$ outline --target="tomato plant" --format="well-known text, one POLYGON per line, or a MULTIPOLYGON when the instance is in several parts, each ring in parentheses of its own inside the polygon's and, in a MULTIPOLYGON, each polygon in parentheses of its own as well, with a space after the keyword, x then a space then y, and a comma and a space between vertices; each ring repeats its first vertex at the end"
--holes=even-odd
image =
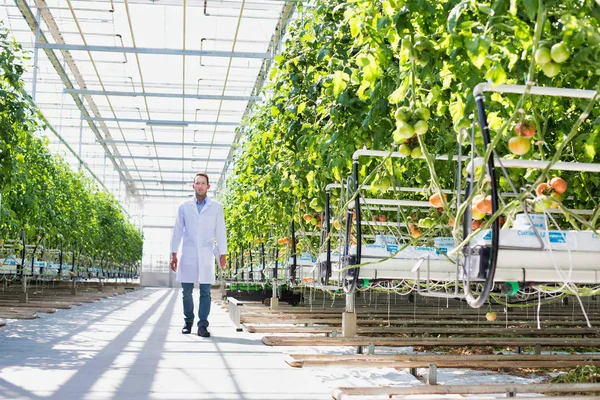
POLYGON ((126 220, 116 200, 109 193, 99 190, 93 182, 82 174, 72 171, 67 163, 49 151, 47 141, 40 133, 45 129, 43 119, 24 90, 21 76, 24 71, 25 56, 21 48, 10 36, 8 31, 0 23, 0 241, 19 238, 23 229, 27 243, 38 241, 44 234, 46 247, 57 248, 63 243, 67 248, 74 246, 77 256, 84 254, 92 258, 109 258, 122 267, 138 266, 142 256, 143 237, 140 231, 126 220))
MULTIPOLYGON (((371 183, 382 186, 403 186, 425 188, 420 200, 456 185, 455 163, 438 159, 434 156, 458 154, 457 130, 469 127, 476 119, 473 87, 482 82, 523 84, 527 81, 543 86, 568 87, 597 90, 600 76, 600 8, 595 1, 474 1, 393 0, 377 1, 359 0, 351 2, 337 1, 317 1, 309 7, 299 5, 298 18, 288 27, 286 44, 270 73, 269 97, 239 128, 244 139, 236 154, 234 172, 228 177, 224 198, 233 251, 256 235, 287 236, 292 220, 300 225, 304 213, 322 212, 325 186, 350 176, 353 151, 362 148, 399 151, 405 158, 395 159, 379 169, 382 160, 370 159, 361 162, 360 181, 375 171, 371 183)), ((596 150, 600 144, 599 106, 591 105, 593 118, 583 119, 573 140, 562 146, 588 104, 573 99, 491 94, 486 101, 489 122, 498 155, 548 161, 558 153, 563 161, 599 162, 596 150), (509 120, 513 127, 523 109, 529 117, 515 138, 507 129, 509 120)), ((565 201, 569 207, 597 209, 600 177, 578 171, 561 174, 577 196, 565 201)), ((514 187, 529 187, 541 176, 538 170, 510 170, 514 187)), ((510 190, 509 180, 502 176, 500 186, 503 191, 510 190)), ((398 192, 378 195, 404 199, 398 192)), ((482 220, 487 213, 477 212, 473 219, 482 220)), ((474 145, 484 151, 478 134, 474 145)), ((489 211, 484 198, 482 210, 489 211)), ((446 208, 446 219, 452 217, 446 208)), ((487 191, 483 184, 478 191, 487 191)))

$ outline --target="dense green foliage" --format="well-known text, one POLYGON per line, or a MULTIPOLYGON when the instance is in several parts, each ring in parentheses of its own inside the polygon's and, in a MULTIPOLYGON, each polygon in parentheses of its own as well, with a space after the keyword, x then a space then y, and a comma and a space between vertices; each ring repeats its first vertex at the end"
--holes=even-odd
MULTIPOLYGON (((237 154, 234 174, 227 180, 226 215, 234 252, 257 238, 287 236, 292 219, 303 229, 310 229, 301 218, 304 213, 315 214, 322 210, 325 185, 340 181, 351 173, 352 153, 357 149, 397 150, 402 141, 393 139, 402 125, 397 113, 399 108, 410 115, 425 107, 431 113, 426 133, 407 140, 405 144, 417 151, 407 158, 387 160, 369 183, 379 184, 383 190, 391 183, 401 186, 424 188, 423 194, 393 194, 398 197, 426 200, 435 191, 455 188, 455 162, 433 160, 438 155, 454 155, 458 152, 457 131, 477 119, 473 90, 478 83, 490 81, 496 84, 533 82, 537 85, 597 90, 600 86, 600 4, 593 0, 564 1, 504 0, 387 0, 317 1, 299 9, 299 17, 289 26, 285 50, 278 56, 270 77, 269 97, 242 126, 244 142, 237 154), (536 64, 534 54, 540 48, 550 49, 561 42, 565 43, 569 56, 566 61, 536 64)), ((591 117, 577 121, 590 101, 532 96, 487 94, 486 104, 491 131, 498 155, 512 158, 548 160, 555 156, 564 161, 599 162, 600 122, 598 104, 591 106, 591 117), (521 108, 538 130, 530 141, 531 150, 521 156, 510 154, 507 147, 516 121, 522 118, 521 108)), ((567 181, 573 198, 565 201, 564 206, 599 210, 600 176, 575 172, 560 172, 567 181)), ((510 170, 515 187, 527 187, 540 177, 540 170, 510 170)), ((361 180, 382 163, 381 159, 365 159, 361 164, 361 180)), ((502 191, 511 190, 508 181, 502 177, 500 184, 502 191)), ((444 216, 446 223, 452 215, 446 206, 444 216)), ((449 229, 445 223, 435 225, 432 229, 449 229)), ((418 217, 429 215, 439 218, 433 209, 418 217)), ((480 133, 475 144, 483 151, 480 133)), ((549 178, 560 173, 553 171, 540 178, 549 178)), ((478 188, 485 192, 485 181, 478 188)))
POLYGON ((122 265, 133 266, 141 261, 143 240, 141 233, 136 227, 126 220, 116 200, 108 192, 97 189, 93 182, 81 173, 73 172, 65 161, 50 153, 46 138, 39 134, 44 128, 39 112, 33 106, 28 95, 23 89, 22 75, 26 58, 22 50, 0 24, 0 242, 19 238, 21 230, 25 230, 27 244, 45 238, 46 247, 57 248, 61 242, 69 249, 74 244, 77 253, 92 257, 105 258, 122 265))

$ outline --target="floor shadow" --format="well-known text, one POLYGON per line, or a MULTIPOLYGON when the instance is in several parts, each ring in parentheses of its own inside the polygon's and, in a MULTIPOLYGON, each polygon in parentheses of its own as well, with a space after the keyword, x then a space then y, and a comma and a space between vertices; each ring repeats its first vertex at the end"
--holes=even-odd
POLYGON ((130 323, 118 336, 113 339, 100 351, 94 356, 89 359, 70 379, 55 392, 49 399, 54 400, 63 400, 76 393, 82 394, 87 393, 104 373, 109 370, 114 361, 124 350, 138 332, 140 328, 156 311, 156 310, 168 297, 173 295, 173 292, 168 291, 152 304, 148 308, 144 313, 130 323))
POLYGON ((131 365, 125 378, 117 390, 114 396, 115 399, 127 399, 131 398, 133 393, 137 396, 147 397, 151 392, 153 382, 164 347, 170 326, 170 322, 177 297, 175 292, 171 292, 171 298, 157 321, 154 325, 152 332, 145 342, 143 347, 137 355, 135 362, 131 365), (153 371, 151 375, 143 374, 143 380, 138 379, 140 375, 134 375, 135 372, 142 369, 153 371))

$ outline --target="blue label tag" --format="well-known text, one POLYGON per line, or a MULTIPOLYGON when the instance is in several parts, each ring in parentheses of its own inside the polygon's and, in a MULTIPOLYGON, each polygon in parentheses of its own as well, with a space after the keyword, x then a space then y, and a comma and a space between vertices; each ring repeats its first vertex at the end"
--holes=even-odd
POLYGON ((484 235, 483 240, 490 240, 492 239, 492 235, 491 231, 489 231, 484 235))
POLYGON ((553 231, 549 232, 549 239, 551 243, 566 243, 566 233, 564 232, 560 232, 553 231))
POLYGON ((387 248, 389 252, 394 252, 394 253, 398 251, 398 246, 396 245, 388 245, 387 248))

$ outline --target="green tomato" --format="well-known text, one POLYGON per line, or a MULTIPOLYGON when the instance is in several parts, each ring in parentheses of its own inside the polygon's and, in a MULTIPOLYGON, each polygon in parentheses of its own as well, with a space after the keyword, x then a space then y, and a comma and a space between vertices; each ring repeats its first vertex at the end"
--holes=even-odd
POLYGON ((414 126, 414 132, 418 135, 422 135, 426 133, 428 129, 428 125, 426 121, 424 120, 420 120, 416 122, 414 126))
POLYGON ((399 122, 408 122, 410 118, 410 112, 408 108, 406 107, 399 107, 396 111, 394 115, 396 120, 399 122))
POLYGON ((545 47, 540 47, 542 48, 537 49, 535 53, 535 59, 536 63, 542 65, 542 66, 552 61, 550 51, 549 49, 545 47))
POLYGON ((399 148, 399 153, 404 157, 406 157, 411 156, 411 152, 412 152, 411 148, 407 145, 406 144, 402 144, 399 148))
POLYGON ((423 218, 418 221, 418 225, 423 228, 429 229, 430 228, 435 224, 435 220, 433 218, 427 217, 425 218, 423 218))
POLYGON ((548 77, 552 78, 559 74, 561 69, 560 65, 556 63, 552 62, 548 62, 547 64, 543 65, 542 69, 544 74, 548 77))
POLYGON ((553 61, 559 64, 565 62, 570 56, 570 55, 569 51, 563 41, 552 46, 550 53, 553 61))
POLYGON ((420 148, 420 147, 416 147, 412 149, 411 153, 411 157, 416 158, 420 158, 424 155, 423 154, 420 148))
POLYGON ((391 187, 392 183, 389 177, 385 176, 387 177, 383 177, 375 186, 378 190, 384 192, 388 190, 391 187))
POLYGON ((414 130, 412 126, 410 124, 400 121, 397 125, 396 131, 394 133, 394 139, 398 142, 402 142, 407 139, 410 139, 414 134, 414 130))
POLYGON ((430 111, 427 108, 423 107, 418 108, 415 113, 418 118, 422 120, 427 121, 429 120, 431 115, 430 111))

